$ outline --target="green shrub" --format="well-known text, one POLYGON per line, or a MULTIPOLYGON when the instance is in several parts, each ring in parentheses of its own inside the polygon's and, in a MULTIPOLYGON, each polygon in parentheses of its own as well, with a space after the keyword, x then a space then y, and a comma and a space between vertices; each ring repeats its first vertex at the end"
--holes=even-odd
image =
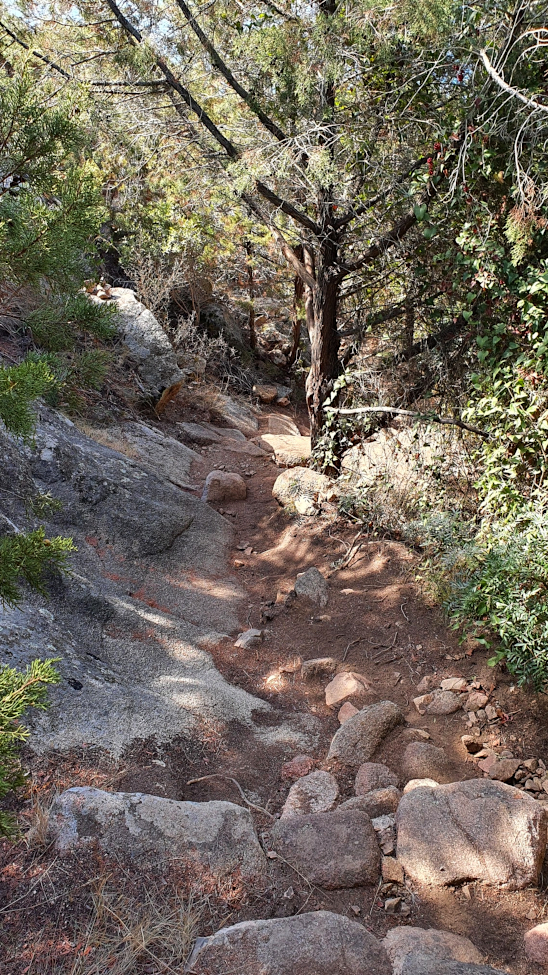
MULTIPOLYGON (((47 706, 47 686, 60 682, 60 677, 54 667, 55 660, 44 661, 33 661, 23 673, 5 665, 0 667, 0 800, 4 798, 10 791, 24 784, 25 777, 17 756, 20 745, 29 735, 28 729, 20 723, 20 718, 30 707, 44 710, 47 706)), ((0 809, 0 836, 14 837, 16 831, 16 823, 13 817, 0 809)))

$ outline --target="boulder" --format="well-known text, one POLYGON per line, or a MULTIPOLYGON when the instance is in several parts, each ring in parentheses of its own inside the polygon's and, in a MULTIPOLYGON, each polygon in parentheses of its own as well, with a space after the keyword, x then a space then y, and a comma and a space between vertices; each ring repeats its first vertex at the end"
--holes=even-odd
POLYGON ((148 395, 158 398, 165 389, 175 384, 184 382, 185 375, 178 366, 176 355, 166 334, 154 315, 138 300, 132 290, 124 288, 112 288, 111 293, 116 305, 119 332, 136 365, 142 383, 148 395))
POLYGON ((437 788, 440 783, 435 780, 428 778, 422 778, 418 779, 412 779, 407 782, 404 787, 403 792, 405 794, 414 790, 414 789, 427 787, 430 788, 437 788))
POLYGON ((202 495, 202 501, 218 503, 218 502, 244 500, 247 495, 247 489, 245 481, 239 474, 221 471, 211 471, 207 476, 202 495))
POLYGON ((203 445, 218 444, 222 443, 223 438, 220 429, 217 433, 211 426, 206 426, 198 423, 190 422, 181 422, 176 425, 181 429, 181 432, 193 442, 199 445, 203 445))
POLYGON ((335 706, 349 697, 354 696, 362 696, 370 691, 371 686, 365 677, 359 674, 343 671, 336 675, 325 688, 326 706, 335 706))
POLYGON ((266 861, 254 830, 249 810, 229 802, 217 801, 199 803, 178 801, 139 793, 109 793, 89 787, 76 787, 67 790, 54 800, 50 812, 50 828, 55 840, 55 848, 61 852, 95 843, 103 850, 111 855, 136 857, 149 856, 155 860, 175 858, 181 863, 207 871, 217 878, 226 878, 237 873, 246 882, 264 881, 266 874, 266 861))
POLYGON ((317 911, 279 919, 248 921, 222 929, 210 937, 198 939, 185 971, 194 975, 225 975, 229 972, 239 975, 390 975, 391 967, 387 956, 379 941, 362 925, 341 915, 325 911, 317 911))
POLYGON ((282 819, 290 817, 330 811, 334 808, 339 794, 339 790, 337 782, 333 775, 324 771, 315 771, 297 779, 291 787, 281 814, 282 819))
POLYGON ((384 701, 364 708, 342 725, 333 737, 328 754, 328 759, 338 761, 356 768, 365 762, 370 761, 388 734, 399 725, 403 724, 405 720, 403 713, 397 705, 389 701, 384 701))
POLYGON ((378 881, 380 854, 375 832, 368 816, 359 810, 336 811, 296 816, 279 820, 267 835, 268 849, 276 852, 300 872, 311 883, 329 889, 349 888, 378 881))
POLYGON ((327 476, 304 467, 295 467, 285 471, 278 476, 272 488, 272 494, 279 504, 291 511, 295 511, 299 509, 299 513, 314 515, 314 503, 324 497, 332 486, 332 482, 327 476))
POLYGON ((452 764, 443 750, 427 742, 411 742, 405 749, 402 761, 402 771, 405 781, 416 779, 432 779, 439 783, 446 783, 454 780, 459 777, 452 773, 452 764))
POLYGON ((308 680, 320 679, 326 676, 332 675, 336 670, 339 664, 338 659, 331 657, 321 657, 311 659, 303 662, 301 669, 301 675, 304 680, 308 680))
POLYGON ((273 414, 267 417, 267 433, 274 435, 282 435, 296 437, 300 437, 300 431, 294 422, 288 417, 278 414, 273 414))
POLYGON ((258 422, 257 418, 251 409, 246 404, 218 392, 210 404, 210 411, 214 419, 219 418, 220 422, 229 427, 236 428, 244 435, 250 437, 255 436, 258 430, 258 422))
POLYGON ((365 812, 372 818, 378 817, 396 812, 402 794, 396 787, 390 786, 391 787, 376 789, 366 794, 356 796, 342 803, 338 808, 342 810, 345 809, 359 809, 365 812))
POLYGON ((407 874, 416 882, 441 886, 472 880, 513 889, 519 889, 536 883, 546 849, 546 826, 544 812, 534 801, 520 791, 502 783, 484 779, 474 779, 431 788, 421 787, 405 794, 397 809, 397 855, 407 874))
POLYGON ((274 458, 277 465, 290 468, 301 467, 307 463, 311 456, 311 438, 301 436, 278 434, 266 434, 261 437, 260 445, 274 453, 274 458))
POLYGON ((306 598, 323 608, 328 604, 328 584, 324 577, 316 567, 312 567, 304 572, 298 574, 295 583, 294 588, 296 595, 302 598, 306 598))
POLYGON ((538 964, 548 968, 548 923, 544 922, 535 926, 525 933, 525 953, 529 959, 538 964))
POLYGON ((355 790, 356 796, 361 796, 374 791, 398 786, 398 777, 385 765, 380 763, 366 762, 361 765, 358 770, 355 781, 355 790))
POLYGON ((453 960, 469 963, 480 964, 484 961, 483 956, 468 938, 444 931, 433 929, 425 929, 411 926, 392 928, 382 942, 393 965, 393 975, 402 975, 405 960, 411 955, 421 955, 424 960, 440 961, 453 960))

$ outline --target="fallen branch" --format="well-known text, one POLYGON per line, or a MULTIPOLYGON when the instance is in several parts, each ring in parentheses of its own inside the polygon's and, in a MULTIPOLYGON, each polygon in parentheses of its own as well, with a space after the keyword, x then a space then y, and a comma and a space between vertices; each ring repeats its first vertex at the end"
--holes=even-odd
POLYGON ((460 428, 476 434, 485 439, 490 439, 491 435, 487 432, 465 422, 461 420, 447 417, 441 417, 434 413, 422 413, 410 410, 400 408, 381 406, 374 407, 347 408, 325 407, 325 411, 331 413, 336 413, 344 415, 355 415, 365 413, 390 413, 409 416, 425 422, 435 422, 441 424, 454 425, 460 428))
POLYGON ((266 816, 274 821, 276 817, 269 813, 266 809, 251 802, 246 796, 236 779, 230 776, 219 773, 215 773, 192 779, 187 781, 186 785, 196 784, 212 778, 220 778, 229 781, 235 785, 244 801, 249 807, 266 816))

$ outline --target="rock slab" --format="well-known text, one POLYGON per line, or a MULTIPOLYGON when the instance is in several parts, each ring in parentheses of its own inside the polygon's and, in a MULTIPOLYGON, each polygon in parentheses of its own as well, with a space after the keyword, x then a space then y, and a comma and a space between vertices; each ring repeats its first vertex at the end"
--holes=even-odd
POLYGON ((194 975, 225 975, 229 972, 241 975, 391 975, 391 966, 385 951, 380 942, 360 924, 337 914, 325 911, 318 911, 280 919, 248 921, 222 929, 208 938, 198 939, 185 971, 194 975))
POLYGON ((510 889, 520 889, 537 882, 546 848, 546 825, 543 811, 535 802, 520 791, 502 783, 489 780, 474 779, 431 788, 417 788, 403 796, 397 810, 397 855, 407 875, 417 882, 442 886, 470 880, 477 880, 490 885, 500 885, 510 889))
POLYGON ((50 814, 50 828, 55 840, 55 848, 61 852, 95 842, 108 853, 133 857, 152 856, 156 859, 173 857, 207 871, 219 878, 237 874, 246 882, 252 883, 265 880, 266 860, 257 838, 248 809, 229 802, 215 801, 200 803, 179 801, 138 793, 109 793, 89 787, 76 787, 65 791, 53 802, 50 814))
POLYGON ((328 889, 349 888, 378 881, 380 854, 375 832, 370 819, 364 812, 358 810, 336 811, 280 819, 268 833, 269 849, 276 852, 304 875, 312 883, 328 889))
POLYGON ((389 701, 384 701, 364 708, 344 723, 335 734, 332 740, 328 755, 328 760, 336 760, 344 764, 357 768, 362 764, 371 760, 377 750, 387 735, 399 725, 403 724, 405 719, 402 711, 397 705, 389 701))

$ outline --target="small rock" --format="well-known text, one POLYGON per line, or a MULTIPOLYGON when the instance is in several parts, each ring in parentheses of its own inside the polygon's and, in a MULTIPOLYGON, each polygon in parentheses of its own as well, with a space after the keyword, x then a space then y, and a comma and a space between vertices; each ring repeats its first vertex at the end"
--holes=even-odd
POLYGON ((420 779, 413 779, 407 782, 403 789, 403 793, 406 794, 418 788, 437 788, 441 783, 429 778, 420 779))
POLYGON ((436 715, 448 715, 456 712, 461 706, 461 696, 450 691, 440 690, 428 695, 431 699, 426 705, 426 713, 436 715))
POLYGON ((433 689, 436 685, 437 681, 435 675, 425 675, 418 684, 416 689, 419 695, 423 695, 426 694, 433 689))
POLYGON ((385 912, 390 914, 394 914, 401 903, 402 899, 401 897, 392 897, 385 900, 384 904, 384 908, 385 912))
POLYGON ((385 882, 390 882, 403 885, 405 877, 403 868, 399 862, 393 857, 383 856, 381 864, 381 869, 382 877, 385 882))
POLYGON ((396 820, 394 814, 386 814, 379 817, 376 817, 371 820, 372 825, 377 835, 377 839, 383 854, 388 855, 394 851, 396 846, 396 820))
POLYGON ((469 711, 476 712, 484 708, 488 701, 488 696, 481 691, 472 691, 468 696, 463 705, 464 710, 469 711))
POLYGON ((358 770, 355 781, 355 792, 356 796, 361 796, 376 790, 398 786, 398 777, 385 765, 380 763, 366 762, 361 765, 358 770))
POLYGON ((353 717, 353 715, 358 713, 358 709, 348 701, 341 707, 338 713, 338 720, 341 725, 345 723, 349 718, 353 717))
POLYGON ((538 765, 538 761, 535 757, 522 762, 522 766, 529 771, 533 772, 537 770, 538 765))
POLYGON ((303 662, 301 670, 301 675, 304 680, 311 680, 321 678, 332 675, 337 669, 339 661, 332 657, 323 657, 319 658, 314 658, 303 662))
POLYGON ((334 811, 280 819, 266 835, 268 846, 280 855, 305 876, 310 883, 329 889, 352 888, 377 881, 380 862, 380 854, 375 832, 368 816, 359 810, 334 811))
POLYGON ((544 922, 530 929, 525 935, 525 952, 528 958, 540 965, 548 966, 548 923, 544 922))
POLYGON ((244 480, 238 473, 230 473, 217 470, 211 472, 207 476, 202 496, 202 501, 207 502, 217 502, 241 500, 245 500, 247 493, 247 488, 244 480))
POLYGON ((339 790, 337 782, 333 775, 324 771, 316 771, 299 778, 291 787, 281 814, 281 819, 297 816, 330 811, 334 808, 339 794, 339 790))
POLYGON ((485 708, 485 712, 488 720, 492 722, 498 719, 498 713, 496 708, 491 705, 487 705, 485 708))
POLYGON ((370 761, 376 751, 390 732, 405 721, 403 713, 397 705, 390 701, 384 701, 364 708, 343 724, 335 734, 332 740, 328 755, 328 760, 335 759, 342 763, 357 768, 366 761, 370 761))
POLYGON ((326 704, 328 707, 336 705, 347 698, 353 696, 362 696, 370 691, 371 686, 365 677, 359 674, 343 671, 336 675, 325 688, 325 692, 326 704))
POLYGON ((486 713, 484 709, 480 709, 476 712, 476 716, 478 721, 480 725, 484 725, 487 720, 487 716, 486 713))
POLYGON ((295 583, 294 589, 297 596, 307 598, 318 605, 323 608, 328 604, 328 585, 326 580, 316 567, 312 567, 304 572, 298 574, 295 583))
POLYGON ((253 392, 260 402, 266 404, 272 404, 277 398, 277 390, 276 386, 272 386, 259 384, 253 386, 253 392))
POLYGON ((280 776, 282 780, 295 780, 301 777, 308 775, 314 767, 314 759, 306 755, 298 755, 281 766, 280 776))
POLYGON ((496 762, 490 772, 490 777, 495 780, 506 782, 512 779, 520 764, 519 760, 511 759, 503 759, 496 762))
POLYGON ((440 685, 441 689, 445 691, 461 692, 467 689, 467 682, 465 678, 461 677, 453 677, 442 680, 440 685))
POLYGON ((426 712, 427 707, 433 699, 433 695, 431 693, 427 693, 417 697, 412 700, 419 714, 424 715, 426 712))
POLYGON ((262 630, 252 628, 239 634, 237 640, 234 645, 237 648, 241 648, 246 649, 257 646, 263 641, 264 634, 262 630))

